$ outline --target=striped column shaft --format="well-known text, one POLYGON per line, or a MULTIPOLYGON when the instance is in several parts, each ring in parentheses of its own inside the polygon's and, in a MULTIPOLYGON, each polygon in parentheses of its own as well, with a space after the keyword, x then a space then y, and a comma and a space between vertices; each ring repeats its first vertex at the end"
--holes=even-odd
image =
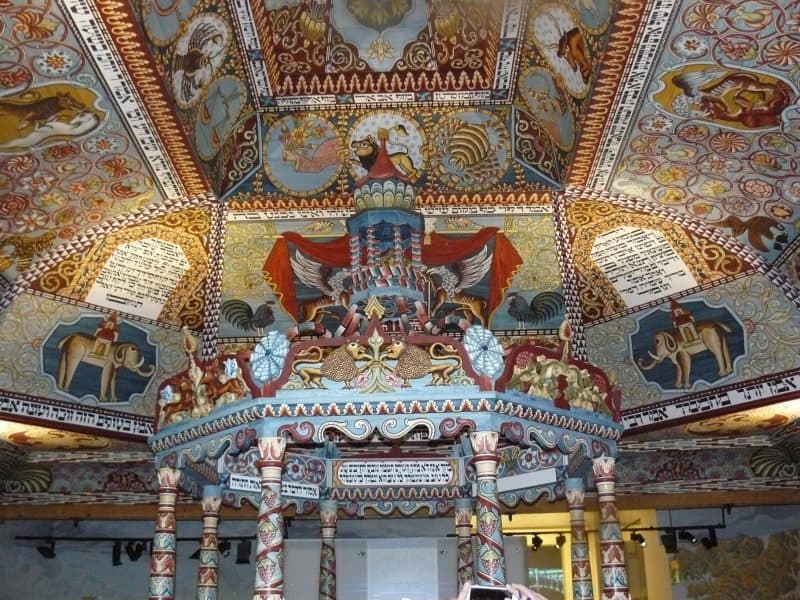
POLYGON ((568 478, 565 482, 566 486, 565 495, 570 514, 571 536, 571 566, 573 590, 573 600, 593 600, 593 595, 589 550, 589 546, 585 523, 584 501, 585 495, 584 483, 582 478, 568 478))
POLYGON ((457 555, 457 575, 458 589, 460 590, 464 584, 472 582, 474 577, 473 572, 473 551, 471 531, 471 520, 474 513, 474 500, 471 498, 457 498, 455 501, 455 524, 458 542, 457 555))
POLYGON ((153 547, 150 559, 149 600, 173 600, 175 593, 175 584, 176 562, 175 558, 176 544, 176 529, 175 508, 179 481, 181 473, 179 469, 164 467, 158 469, 157 475, 159 483, 158 496, 158 507, 153 542, 153 547))
POLYGON ((320 567, 319 578, 319 600, 336 600, 336 569, 335 540, 337 521, 337 500, 320 500, 321 541, 320 567))
POLYGON ((613 457, 602 456, 593 459, 593 473, 598 494, 599 532, 601 556, 602 586, 602 600, 630 600, 623 542, 615 500, 615 461, 613 457))
POLYGON ((261 497, 257 524, 256 573, 253 600, 283 600, 284 544, 284 524, 282 512, 281 483, 281 476, 284 465, 283 457, 286 445, 286 439, 281 437, 265 437, 258 440, 261 459, 256 464, 261 474, 261 497))
POLYGON ((479 431, 470 433, 470 440, 474 455, 472 461, 476 471, 478 493, 476 501, 477 509, 477 533, 478 543, 476 577, 476 583, 484 585, 505 585, 506 581, 504 549, 500 509, 497 497, 497 459, 496 450, 498 439, 498 433, 493 431, 479 431))
POLYGON ((202 507, 203 511, 203 523, 200 550, 200 564, 198 568, 196 590, 196 600, 218 600, 218 566, 219 562, 218 541, 218 533, 219 513, 221 505, 221 486, 208 485, 203 488, 202 507))

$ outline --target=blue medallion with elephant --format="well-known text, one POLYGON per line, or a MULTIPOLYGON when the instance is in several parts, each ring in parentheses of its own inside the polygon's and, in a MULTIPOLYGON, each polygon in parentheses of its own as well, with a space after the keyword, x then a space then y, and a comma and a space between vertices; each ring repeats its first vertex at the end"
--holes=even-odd
POLYGON ((133 397, 142 395, 156 371, 156 346, 148 341, 148 332, 128 322, 119 321, 114 317, 83 317, 74 323, 57 325, 41 346, 43 372, 52 377, 58 390, 63 394, 82 400, 93 400, 103 403, 129 403, 133 397))
POLYGON ((713 307, 701 301, 673 301, 670 304, 649 313, 638 321, 638 330, 630 337, 633 360, 645 380, 658 385, 665 390, 689 390, 695 388, 698 382, 704 382, 710 385, 719 383, 732 377, 735 373, 735 363, 737 358, 745 355, 745 329, 726 307, 713 307))

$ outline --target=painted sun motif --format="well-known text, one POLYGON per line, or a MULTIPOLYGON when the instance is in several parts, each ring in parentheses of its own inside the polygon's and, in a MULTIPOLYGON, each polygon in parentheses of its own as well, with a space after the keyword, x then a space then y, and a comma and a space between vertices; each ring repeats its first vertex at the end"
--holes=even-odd
POLYGON ((88 434, 53 429, 42 427, 6 422, 0 422, 0 439, 4 439, 18 446, 23 446, 32 450, 68 450, 109 448, 111 444, 110 439, 88 434))
POLYGON ((687 433, 698 435, 740 435, 755 434, 770 431, 787 424, 800 417, 800 404, 794 400, 732 414, 702 420, 687 425, 685 429, 687 433))

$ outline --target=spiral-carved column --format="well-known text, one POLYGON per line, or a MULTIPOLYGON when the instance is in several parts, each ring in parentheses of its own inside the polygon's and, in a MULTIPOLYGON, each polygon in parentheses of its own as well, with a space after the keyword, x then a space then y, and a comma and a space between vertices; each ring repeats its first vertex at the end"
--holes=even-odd
POLYGON ((200 563, 197 574, 196 595, 197 600, 217 600, 218 594, 218 566, 219 562, 218 541, 218 531, 219 513, 221 505, 221 486, 207 485, 203 489, 202 507, 203 511, 203 520, 200 550, 200 563))
POLYGON ((566 486, 565 495, 570 514, 571 536, 571 559, 573 591, 573 600, 593 600, 593 595, 589 550, 589 546, 585 523, 584 501, 585 495, 584 483, 582 478, 568 478, 565 482, 566 486))
POLYGON ((158 495, 158 505, 152 551, 150 559, 149 600, 173 600, 175 593, 175 583, 176 563, 175 559, 176 543, 176 527, 175 510, 178 487, 181 471, 173 468, 164 467, 158 469, 157 475, 159 484, 158 495))
POLYGON ((615 499, 615 458, 606 456, 593 458, 593 472, 598 495, 599 525, 599 537, 601 553, 602 588, 602 600, 630 600, 623 541, 615 499))
POLYGON ((286 445, 286 439, 281 437, 265 437, 258 440, 261 459, 256 463, 261 475, 261 497, 257 524, 256 573, 253 600, 283 600, 284 546, 284 524, 282 511, 281 476, 284 465, 283 457, 286 445))
POLYGON ((319 583, 319 600, 336 600, 336 570, 335 539, 337 523, 337 500, 320 500, 321 545, 319 583))
POLYGON ((498 433, 493 431, 480 431, 469 434, 474 455, 472 461, 476 471, 478 493, 477 498, 477 532, 478 544, 476 576, 478 584, 489 585, 504 585, 506 581, 504 549, 500 509, 497 497, 497 457, 496 450, 498 439, 498 433))
POLYGON ((457 498, 455 501, 455 524, 458 542, 457 553, 457 576, 458 590, 464 585, 473 581, 473 550, 471 532, 471 520, 474 513, 474 500, 471 498, 457 498))

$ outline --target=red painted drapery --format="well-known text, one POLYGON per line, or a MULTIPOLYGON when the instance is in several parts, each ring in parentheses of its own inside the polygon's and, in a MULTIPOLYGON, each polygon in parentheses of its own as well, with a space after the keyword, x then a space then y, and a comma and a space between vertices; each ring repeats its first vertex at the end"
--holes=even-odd
MULTIPOLYGON (((453 264, 476 253, 481 248, 492 242, 492 262, 490 271, 489 292, 487 300, 487 312, 490 317, 502 301, 504 293, 523 261, 511 242, 495 227, 486 227, 468 237, 455 237, 432 232, 430 236, 430 244, 422 245, 422 263, 428 266, 453 264)), ((290 243, 307 256, 327 267, 334 268, 350 268, 350 240, 348 234, 327 242, 311 241, 294 232, 285 232, 275 243, 263 267, 266 280, 271 286, 284 310, 297 320, 300 314, 290 262, 290 243)))

